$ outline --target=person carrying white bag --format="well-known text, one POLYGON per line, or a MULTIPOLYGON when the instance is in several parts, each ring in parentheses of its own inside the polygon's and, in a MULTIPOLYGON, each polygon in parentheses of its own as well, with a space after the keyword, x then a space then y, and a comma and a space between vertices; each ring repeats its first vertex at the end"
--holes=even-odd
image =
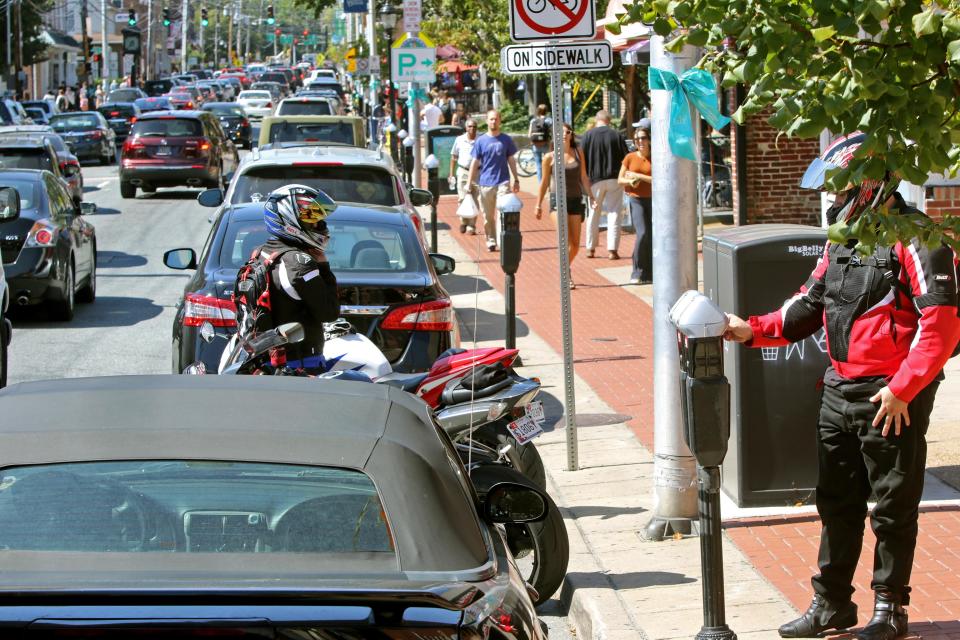
POLYGON ((455 139, 451 152, 450 171, 450 180, 456 182, 458 201, 457 215, 460 219, 460 233, 476 234, 475 222, 478 209, 476 198, 478 190, 477 184, 468 184, 473 147, 477 137, 477 122, 469 117, 464 123, 466 132, 455 139))

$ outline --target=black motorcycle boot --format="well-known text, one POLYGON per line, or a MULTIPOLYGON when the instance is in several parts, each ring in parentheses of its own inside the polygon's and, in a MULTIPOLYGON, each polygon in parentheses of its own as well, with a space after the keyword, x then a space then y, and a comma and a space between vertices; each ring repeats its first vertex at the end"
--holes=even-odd
POLYGON ((908 615, 901 603, 901 598, 886 591, 877 591, 875 595, 874 615, 864 628, 855 635, 858 640, 893 640, 906 636, 908 629, 908 615))
POLYGON ((800 617, 779 627, 779 635, 783 638, 812 638, 819 637, 824 631, 833 630, 844 630, 857 624, 857 605, 851 601, 840 604, 830 603, 820 595, 815 594, 809 609, 800 617))

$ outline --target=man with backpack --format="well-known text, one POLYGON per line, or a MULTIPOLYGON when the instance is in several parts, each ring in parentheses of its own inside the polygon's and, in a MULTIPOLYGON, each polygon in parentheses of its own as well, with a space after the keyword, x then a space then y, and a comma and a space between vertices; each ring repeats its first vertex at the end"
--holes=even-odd
POLYGON ((552 119, 547 116, 547 107, 544 103, 537 106, 537 113, 531 120, 529 126, 528 134, 532 147, 534 153, 538 182, 542 182, 542 161, 543 157, 550 149, 552 137, 552 119))
MULTIPOLYGON (((944 365, 955 350, 960 337, 956 261, 953 251, 945 245, 931 247, 915 239, 878 249, 869 257, 857 254, 854 240, 844 245, 827 243, 824 254, 801 291, 775 312, 743 320, 731 314, 725 338, 754 347, 781 346, 802 340, 824 327, 831 364, 824 376, 818 424, 819 474, 815 501, 822 523, 818 574, 811 579, 815 595, 809 609, 799 618, 783 625, 778 632, 785 638, 815 637, 828 630, 857 626, 857 606, 852 600, 854 574, 862 546, 868 498, 877 497, 870 521, 876 538, 872 587, 876 595, 873 617, 856 637, 862 640, 893 640, 907 633, 910 579, 918 529, 918 508, 923 488, 926 453, 925 434, 944 365)), ((882 180, 867 181, 838 194, 827 220, 853 222, 866 212, 886 205, 892 215, 919 214, 895 192, 900 179, 889 174, 882 180)), ((808 169, 801 183, 802 188, 822 189, 826 171, 846 167, 866 136, 859 132, 837 139, 808 169)))
POLYGON ((284 323, 297 322, 303 326, 305 334, 303 342, 286 346, 282 352, 271 354, 271 364, 312 373, 323 373, 324 323, 336 320, 340 314, 336 277, 331 270, 324 252, 329 236, 325 219, 336 207, 336 203, 324 193, 303 185, 291 184, 272 191, 266 201, 264 218, 267 230, 273 237, 257 249, 238 273, 234 294, 239 332, 247 335, 272 329, 284 323))

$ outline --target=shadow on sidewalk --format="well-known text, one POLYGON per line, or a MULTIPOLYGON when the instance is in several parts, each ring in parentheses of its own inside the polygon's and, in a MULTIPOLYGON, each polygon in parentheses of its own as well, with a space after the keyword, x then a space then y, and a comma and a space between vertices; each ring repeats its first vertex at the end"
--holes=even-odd
POLYGON ((560 598, 565 602, 569 602, 567 591, 571 589, 571 583, 577 584, 578 587, 597 588, 609 587, 618 590, 642 588, 653 586, 668 586, 695 583, 697 579, 679 573, 660 571, 651 571, 647 572, 632 572, 620 574, 614 573, 599 573, 569 572, 563 586, 564 593, 560 598))
MULTIPOLYGON (((503 342, 505 334, 505 322, 503 313, 494 313, 481 309, 468 309, 462 313, 458 313, 457 316, 461 324, 461 339, 465 343, 475 340, 480 341, 495 340, 503 342)), ((518 318, 516 322, 516 338, 522 338, 528 336, 530 332, 527 324, 518 318)))
POLYGON ((485 278, 469 275, 461 275, 453 273, 441 277, 441 283, 450 295, 459 295, 487 291, 493 288, 485 278))
POLYGON ((628 507, 596 506, 571 506, 566 507, 576 519, 587 517, 599 517, 603 520, 607 520, 618 516, 631 515, 636 515, 646 513, 647 509, 638 506, 628 507))

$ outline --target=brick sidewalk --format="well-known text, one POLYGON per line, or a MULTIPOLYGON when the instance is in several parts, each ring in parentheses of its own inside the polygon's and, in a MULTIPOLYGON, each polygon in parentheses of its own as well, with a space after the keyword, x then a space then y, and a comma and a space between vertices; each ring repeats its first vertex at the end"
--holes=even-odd
MULTIPOLYGON (((587 259, 583 250, 573 263, 572 274, 577 287, 572 293, 575 371, 609 406, 631 418, 624 420, 647 450, 653 451, 653 393, 652 312, 649 305, 596 271, 614 266, 628 266, 635 236, 624 235, 620 249, 621 261, 606 260, 603 233, 597 259, 587 259)), ((931 640, 960 639, 960 507, 921 508, 920 533, 912 583, 914 596, 909 610, 913 635, 931 640)), ((727 534, 763 576, 801 612, 809 605, 811 594, 809 579, 816 570, 819 523, 815 515, 747 519, 724 523, 727 534)), ((524 246, 522 262, 517 277, 518 334, 523 336, 523 322, 557 351, 562 352, 556 231, 548 215, 538 222, 533 215, 533 195, 520 193, 525 206, 521 221, 524 246)), ((439 201, 438 216, 464 250, 478 261, 488 283, 502 293, 504 280, 497 253, 488 253, 480 238, 457 233, 456 197, 446 196, 439 201)), ((868 525, 856 580, 861 625, 872 615, 872 594, 869 588, 874 539, 868 525)))

